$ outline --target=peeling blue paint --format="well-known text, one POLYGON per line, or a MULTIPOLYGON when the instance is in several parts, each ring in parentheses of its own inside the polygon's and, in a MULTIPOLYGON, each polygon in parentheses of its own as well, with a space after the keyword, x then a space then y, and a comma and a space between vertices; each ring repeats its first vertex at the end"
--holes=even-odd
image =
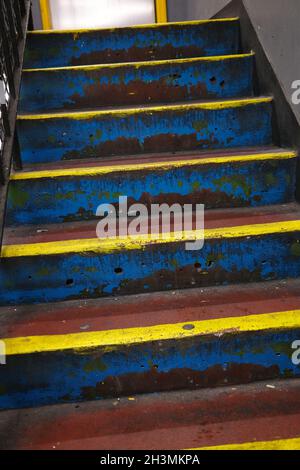
POLYGON ((163 58, 176 58, 209 55, 231 54, 239 52, 239 21, 226 21, 189 25, 170 25, 151 28, 141 28, 134 30, 130 28, 124 28, 113 30, 100 30, 77 33, 70 32, 55 34, 36 34, 28 35, 24 61, 24 68, 41 68, 96 63, 127 62, 139 60, 148 60, 152 57, 163 58))
POLYGON ((118 104, 139 104, 163 101, 168 102, 208 99, 223 99, 233 97, 248 97, 253 95, 253 56, 239 58, 235 58, 210 62, 201 61, 197 62, 148 66, 138 66, 130 65, 94 70, 82 70, 74 69, 23 73, 19 107, 19 113, 42 112, 55 111, 61 109, 79 109, 83 107, 101 107, 118 104))
POLYGON ((119 195, 127 195, 130 203, 139 202, 149 205, 154 202, 173 202, 205 204, 206 209, 217 208, 249 206, 255 207, 264 205, 285 203, 293 201, 296 170, 296 159, 276 160, 251 162, 185 166, 166 170, 162 169, 111 173, 100 176, 79 176, 26 180, 11 181, 9 188, 6 223, 10 225, 25 224, 37 224, 58 223, 66 221, 80 221, 94 218, 99 205, 104 203, 117 204, 119 195), (272 175, 272 184, 268 184, 268 174, 272 175))
POLYGON ((299 277, 300 273, 299 257, 290 247, 300 239, 300 232, 286 233, 247 238, 206 240, 203 249, 199 251, 185 251, 185 243, 169 243, 149 246, 144 249, 124 251, 107 254, 90 253, 12 258, 4 258, 0 265, 0 301, 2 305, 11 304, 48 302, 79 298, 107 296, 210 285, 222 285, 238 282, 254 282, 299 277), (195 262, 201 265, 201 269, 195 269, 195 262), (121 273, 114 272, 116 268, 121 268, 121 273))
POLYGON ((202 387, 206 380, 210 386, 250 381, 256 370, 259 380, 284 377, 300 377, 300 367, 294 365, 288 352, 294 340, 299 338, 299 329, 285 331, 269 332, 234 333, 224 334, 221 338, 208 336, 149 343, 120 347, 106 352, 99 348, 79 354, 72 351, 22 355, 9 357, 5 367, 0 368, 0 378, 2 390, 0 401, 0 408, 19 408, 92 399, 99 399, 109 396, 119 397, 126 394, 126 384, 123 390, 122 381, 129 374, 144 376, 142 392, 163 390, 163 381, 160 385, 158 374, 177 373, 176 381, 172 388, 193 388, 193 373, 200 373, 202 387), (248 374, 234 376, 227 371, 242 364, 247 368, 248 374), (101 368, 90 368, 90 362, 101 359, 101 368), (146 378, 153 370, 155 364, 156 383, 146 378), (278 355, 275 348, 279 344, 283 345, 286 352, 278 355), (108 379, 110 387, 101 386, 108 379), (216 373, 211 373, 217 367, 216 373))
POLYGON ((213 110, 194 108, 176 110, 170 109, 158 111, 145 111, 135 114, 101 114, 89 118, 73 119, 64 117, 48 119, 18 120, 18 126, 22 157, 23 163, 38 163, 59 161, 63 159, 99 157, 103 156, 137 154, 144 153, 191 150, 229 148, 260 145, 270 145, 272 141, 272 129, 271 124, 272 106, 270 102, 266 102, 231 108, 213 110))

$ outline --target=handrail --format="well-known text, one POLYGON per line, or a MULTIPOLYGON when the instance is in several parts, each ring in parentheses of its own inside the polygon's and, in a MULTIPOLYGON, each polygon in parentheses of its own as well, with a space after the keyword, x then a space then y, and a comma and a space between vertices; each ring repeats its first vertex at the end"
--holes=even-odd
POLYGON ((18 102, 26 35, 31 14, 31 0, 0 0, 0 107, 0 212, 0 248, 2 243, 3 231, 6 207, 9 176, 12 164, 19 170, 22 166, 17 135, 15 131, 16 124, 17 106, 18 102))
POLYGON ((40 3, 40 8, 42 24, 44 30, 48 30, 52 29, 52 22, 51 11, 49 3, 49 0, 40 0, 39 5, 40 3))
POLYGON ((155 0, 156 21, 158 23, 165 23, 169 20, 168 19, 167 0, 155 0))

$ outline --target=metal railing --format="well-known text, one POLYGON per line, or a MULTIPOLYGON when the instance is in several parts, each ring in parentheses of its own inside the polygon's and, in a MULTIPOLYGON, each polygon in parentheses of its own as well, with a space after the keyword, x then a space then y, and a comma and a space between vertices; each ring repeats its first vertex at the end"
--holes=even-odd
POLYGON ((31 17, 31 4, 30 0, 0 0, 0 107, 0 212, 0 247, 1 247, 3 232, 9 175, 13 163, 15 168, 21 169, 22 166, 17 135, 15 130, 18 98, 21 78, 21 74, 25 43, 25 39, 28 27, 31 17))

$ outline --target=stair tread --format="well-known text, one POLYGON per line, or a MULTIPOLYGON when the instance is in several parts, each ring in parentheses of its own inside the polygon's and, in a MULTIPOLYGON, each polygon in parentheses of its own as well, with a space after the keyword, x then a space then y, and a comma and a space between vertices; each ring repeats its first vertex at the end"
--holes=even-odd
POLYGON ((0 326, 3 338, 13 338, 31 336, 62 335, 106 331, 133 328, 143 328, 152 327, 157 325, 186 323, 229 318, 237 318, 252 315, 264 315, 272 313, 294 311, 300 309, 300 279, 284 280, 226 286, 197 288, 117 297, 58 302, 42 304, 0 307, 0 326))
POLYGON ((169 64, 178 64, 188 62, 195 62, 199 61, 204 62, 211 62, 219 60, 224 60, 234 58, 245 58, 255 56, 254 50, 249 52, 236 52, 231 54, 227 54, 212 56, 187 57, 183 58, 175 58, 163 59, 157 60, 157 59, 141 61, 125 62, 115 62, 110 64, 104 63, 89 65, 74 65, 43 68, 23 69, 22 73, 29 73, 29 74, 42 72, 43 73, 59 71, 94 70, 105 68, 113 68, 133 66, 137 67, 145 65, 154 66, 152 65, 169 64))
POLYGON ((26 120, 72 118, 72 117, 81 118, 88 118, 94 116, 99 116, 109 114, 136 113, 140 113, 144 111, 154 112, 164 110, 175 110, 199 108, 208 109, 218 109, 224 107, 247 105, 247 104, 256 103, 272 102, 273 97, 269 95, 260 95, 258 96, 254 96, 230 98, 222 99, 183 101, 172 103, 168 102, 162 103, 147 103, 140 105, 135 104, 133 105, 113 106, 100 108, 83 108, 76 110, 60 110, 42 113, 43 112, 34 113, 18 114, 17 118, 19 121, 26 120))
POLYGON ((174 162, 196 160, 216 159, 224 157, 241 157, 249 155, 256 155, 277 153, 296 152, 292 149, 282 148, 274 145, 270 146, 263 146, 247 147, 228 149, 207 150, 179 152, 169 152, 144 154, 136 156, 121 156, 105 157, 104 159, 96 158, 92 159, 64 160, 58 162, 29 164, 25 164, 22 171, 13 170, 11 174, 12 179, 18 178, 22 179, 22 175, 31 172, 59 170, 114 167, 125 167, 131 165, 135 167, 140 164, 142 165, 174 162))
MULTIPOLYGON (((39 225, 41 226, 30 225, 14 227, 6 227, 4 232, 2 256, 4 256, 5 248, 14 245, 19 245, 34 244, 39 245, 50 242, 69 242, 81 240, 97 240, 96 233, 96 228, 97 220, 73 222, 66 222, 58 224, 39 225)), ((235 227, 247 227, 253 225, 261 225, 263 229, 265 224, 270 224, 283 223, 291 221, 300 221, 300 205, 296 202, 273 206, 265 206, 257 208, 225 209, 218 209, 210 210, 205 212, 205 230, 224 229, 235 227)), ((169 226, 166 230, 162 225, 161 230, 164 232, 169 232, 169 226)))
POLYGON ((0 412, 0 448, 7 449, 102 449, 108 450, 119 449, 155 449, 191 449, 224 445, 252 444, 258 446, 265 441, 264 448, 278 448, 284 444, 278 440, 289 440, 284 445, 294 448, 299 443, 300 431, 300 379, 262 382, 247 385, 192 391, 166 392, 80 403, 55 405, 27 409, 4 411, 0 412))

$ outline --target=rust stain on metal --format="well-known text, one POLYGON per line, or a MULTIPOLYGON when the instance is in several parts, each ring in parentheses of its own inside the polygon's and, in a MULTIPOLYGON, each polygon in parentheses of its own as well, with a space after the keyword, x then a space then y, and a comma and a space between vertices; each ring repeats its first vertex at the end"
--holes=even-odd
POLYGON ((151 60, 160 60, 174 58, 183 58, 197 57, 205 55, 205 51, 200 47, 196 45, 178 47, 170 44, 164 46, 158 45, 160 46, 150 48, 147 46, 146 48, 134 46, 127 49, 106 49, 102 51, 97 51, 81 54, 80 57, 72 57, 70 61, 70 65, 91 65, 101 63, 136 62, 151 60))
POLYGON ((170 79, 165 78, 164 80, 154 80, 150 82, 135 80, 127 84, 123 83, 113 84, 114 83, 104 84, 95 83, 84 86, 85 96, 77 94, 70 96, 71 103, 65 103, 64 106, 65 109, 77 107, 79 108, 100 107, 110 106, 114 104, 121 105, 127 105, 157 102, 177 102, 186 100, 188 98, 202 99, 211 97, 204 82, 200 83, 196 86, 179 86, 174 83, 170 83, 170 79))
POLYGON ((125 374, 117 377, 112 376, 108 377, 102 382, 90 387, 82 387, 82 398, 86 400, 132 394, 168 391, 181 389, 191 389, 211 387, 233 384, 249 383, 253 381, 276 379, 280 376, 280 371, 277 365, 266 367, 254 364, 237 364, 231 363, 225 371, 221 365, 217 365, 209 368, 202 372, 184 368, 180 369, 174 369, 168 372, 159 372, 158 367, 154 366, 147 372, 125 374))

